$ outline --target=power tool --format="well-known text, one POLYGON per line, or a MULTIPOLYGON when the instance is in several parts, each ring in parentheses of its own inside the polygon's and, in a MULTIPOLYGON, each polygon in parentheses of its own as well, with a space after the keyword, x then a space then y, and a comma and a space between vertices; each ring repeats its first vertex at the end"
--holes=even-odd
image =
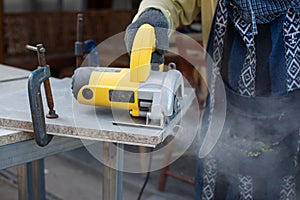
POLYGON ((154 28, 148 24, 143 24, 138 30, 135 36, 130 57, 130 68, 100 67, 80 67, 76 69, 72 78, 72 92, 79 103, 129 110, 131 117, 145 117, 145 126, 156 127, 162 128, 180 111, 181 107, 180 102, 184 95, 184 84, 182 75, 177 69, 171 69, 165 72, 161 71, 155 71, 151 69, 151 61, 152 53, 156 50, 155 43, 156 40, 154 28))

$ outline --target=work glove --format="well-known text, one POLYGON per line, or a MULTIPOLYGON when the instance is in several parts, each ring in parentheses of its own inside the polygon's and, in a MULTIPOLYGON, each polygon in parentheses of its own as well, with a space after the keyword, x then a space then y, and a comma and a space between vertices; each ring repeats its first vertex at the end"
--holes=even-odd
POLYGON ((152 55, 152 59, 151 61, 152 65, 152 69, 157 70, 159 65, 163 63, 164 63, 164 59, 163 55, 168 52, 169 47, 168 34, 168 23, 166 19, 160 10, 154 9, 151 8, 143 12, 136 21, 132 23, 127 27, 124 40, 125 40, 125 44, 128 52, 130 53, 132 48, 133 42, 137 31, 140 26, 144 24, 149 24, 154 27, 155 31, 156 39, 156 50, 152 55))

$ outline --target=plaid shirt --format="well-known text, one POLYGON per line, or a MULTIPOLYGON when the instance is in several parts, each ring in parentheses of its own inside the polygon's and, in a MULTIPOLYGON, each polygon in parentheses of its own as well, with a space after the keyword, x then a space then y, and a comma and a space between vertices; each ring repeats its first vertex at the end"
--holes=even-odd
POLYGON ((299 4, 300 6, 299 0, 231 0, 231 3, 238 8, 240 16, 245 20, 254 24, 259 23, 257 24, 267 23, 273 20, 279 16, 286 13, 288 9, 292 7, 297 8, 299 8, 299 4))

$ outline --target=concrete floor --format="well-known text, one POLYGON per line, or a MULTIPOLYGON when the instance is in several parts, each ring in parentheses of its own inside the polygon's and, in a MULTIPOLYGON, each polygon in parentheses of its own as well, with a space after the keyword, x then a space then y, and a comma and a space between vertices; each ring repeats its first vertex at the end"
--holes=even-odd
MULTIPOLYGON (((93 158, 83 147, 79 149, 53 156, 45 159, 45 168, 46 188, 47 192, 53 195, 55 200, 87 200, 102 199, 102 164, 93 158)), ((157 188, 159 180, 160 170, 152 172, 147 186, 141 199, 148 200, 164 200, 169 199, 184 200, 193 199, 193 186, 182 182, 171 177, 168 178, 166 188, 164 192, 159 192, 157 188)), ((137 199, 140 190, 144 182, 145 178, 140 174, 124 173, 124 179, 123 200, 130 200, 137 199)), ((190 155, 184 155, 179 160, 172 164, 170 168, 174 171, 192 177, 194 176, 196 156, 190 155)), ((0 180, 0 200, 14 200, 18 199, 18 195, 16 187, 0 180)), ((12 167, 9 171, 16 173, 16 169, 12 167)))

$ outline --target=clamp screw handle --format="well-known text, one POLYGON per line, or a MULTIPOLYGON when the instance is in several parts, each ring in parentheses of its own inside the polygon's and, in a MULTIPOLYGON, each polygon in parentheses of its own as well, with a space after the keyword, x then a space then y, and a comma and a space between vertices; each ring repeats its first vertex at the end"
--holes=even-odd
POLYGON ((37 44, 36 47, 30 45, 26 45, 26 49, 37 52, 39 65, 41 66, 45 66, 47 65, 46 61, 46 57, 45 54, 46 50, 43 45, 44 44, 37 44))
MULTIPOLYGON (((55 111, 54 108, 54 102, 53 100, 51 87, 49 78, 47 78, 44 82, 44 86, 46 95, 47 103, 49 109, 49 113, 45 116, 48 118, 58 118, 58 116, 55 111)), ((49 67, 46 62, 46 58, 45 54, 46 50, 43 45, 44 44, 37 44, 35 47, 30 45, 26 45, 26 49, 37 52, 38 60, 40 68, 41 67, 49 67)))

